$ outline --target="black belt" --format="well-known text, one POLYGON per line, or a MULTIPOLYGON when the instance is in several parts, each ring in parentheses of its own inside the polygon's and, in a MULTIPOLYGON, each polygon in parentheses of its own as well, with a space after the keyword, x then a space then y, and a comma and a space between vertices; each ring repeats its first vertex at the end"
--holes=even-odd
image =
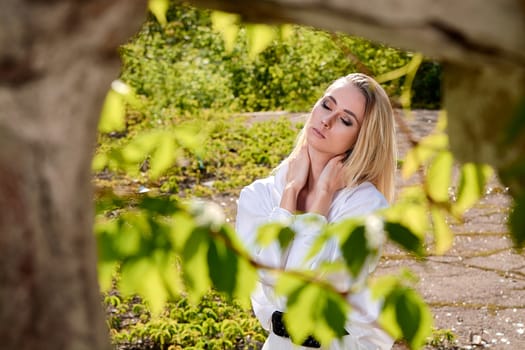
MULTIPOLYGON (((289 334, 286 329, 282 319, 284 313, 279 311, 274 311, 272 315, 272 329, 273 333, 281 337, 290 338, 289 334)), ((301 345, 305 347, 314 348, 321 348, 321 343, 312 336, 308 336, 307 338, 301 345)), ((343 335, 347 335, 349 334, 345 329, 343 335)))

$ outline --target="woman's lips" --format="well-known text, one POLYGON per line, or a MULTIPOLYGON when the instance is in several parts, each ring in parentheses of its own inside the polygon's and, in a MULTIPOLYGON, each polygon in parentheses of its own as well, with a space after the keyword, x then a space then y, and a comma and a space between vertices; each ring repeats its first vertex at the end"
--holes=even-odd
POLYGON ((313 127, 312 128, 313 133, 319 137, 324 139, 326 138, 322 132, 320 132, 317 128, 313 127))

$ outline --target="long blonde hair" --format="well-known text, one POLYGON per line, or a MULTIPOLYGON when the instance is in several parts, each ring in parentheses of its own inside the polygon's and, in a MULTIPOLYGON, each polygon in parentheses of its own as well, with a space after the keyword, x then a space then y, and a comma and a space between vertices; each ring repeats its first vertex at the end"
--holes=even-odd
MULTIPOLYGON (((393 111, 388 97, 385 91, 373 78, 361 73, 353 73, 336 80, 327 88, 327 92, 337 86, 349 83, 358 88, 365 98, 365 112, 363 122, 355 144, 350 155, 346 160, 344 165, 347 187, 355 186, 367 181, 371 182, 385 197, 389 202, 393 202, 395 189, 395 172, 397 164, 397 151, 395 133, 395 124, 393 111)), ((282 162, 285 163, 297 153, 306 140, 305 128, 298 135, 294 151, 282 162)), ((304 127, 308 125, 307 121, 304 127)))

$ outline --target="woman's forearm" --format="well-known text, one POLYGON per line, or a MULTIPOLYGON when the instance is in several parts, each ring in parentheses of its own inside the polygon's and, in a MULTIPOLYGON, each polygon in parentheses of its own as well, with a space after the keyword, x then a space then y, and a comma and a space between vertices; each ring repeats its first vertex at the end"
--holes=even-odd
POLYGON ((316 191, 313 203, 310 207, 309 212, 317 213, 326 217, 327 217, 333 197, 334 193, 330 191, 325 190, 316 191))
POLYGON ((295 187, 293 184, 287 184, 284 189, 283 194, 281 198, 280 207, 287 210, 291 213, 292 213, 296 212, 297 208, 297 201, 299 193, 301 189, 298 189, 296 185, 295 187))

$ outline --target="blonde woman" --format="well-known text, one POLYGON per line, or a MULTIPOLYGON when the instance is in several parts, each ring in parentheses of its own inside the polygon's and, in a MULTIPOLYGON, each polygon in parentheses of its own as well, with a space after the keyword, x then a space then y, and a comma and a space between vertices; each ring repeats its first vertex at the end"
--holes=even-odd
MULTIPOLYGON (((316 269, 323 262, 341 259, 341 253, 335 240, 330 241, 312 258, 305 262, 305 257, 315 239, 325 225, 353 217, 366 215, 387 206, 393 199, 396 162, 396 152, 394 118, 387 94, 377 82, 363 74, 355 73, 341 78, 332 83, 314 106, 297 140, 296 147, 270 177, 256 181, 242 190, 238 203, 236 227, 239 236, 256 260, 268 266, 285 269, 316 269), (296 233, 288 248, 282 251, 277 242, 261 249, 256 242, 257 230, 262 225, 272 221, 284 222, 290 225, 296 233)), ((334 350, 343 349, 391 349, 393 341, 376 323, 381 303, 371 299, 367 288, 349 297, 349 302, 358 306, 348 315, 343 338, 333 341, 326 349, 334 350)), ((320 344, 312 336, 299 345, 292 342, 282 322, 282 315, 286 310, 286 299, 275 294, 273 276, 261 270, 258 286, 252 296, 252 304, 255 314, 265 329, 270 333, 262 350, 278 350, 319 348, 320 344)), ((348 275, 338 277, 334 282, 338 288, 348 288, 354 283, 360 283, 375 267, 375 261, 369 260, 358 279, 353 279, 348 275)))

